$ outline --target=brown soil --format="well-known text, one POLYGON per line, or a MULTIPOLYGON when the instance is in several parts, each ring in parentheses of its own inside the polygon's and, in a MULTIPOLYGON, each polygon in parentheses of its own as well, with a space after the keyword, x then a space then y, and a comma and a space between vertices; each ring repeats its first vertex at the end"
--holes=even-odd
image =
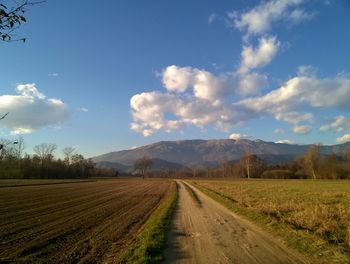
POLYGON ((173 224, 168 240, 168 247, 165 253, 166 259, 165 263, 229 263, 250 264, 263 263, 270 264, 307 263, 282 245, 280 241, 259 229, 258 227, 234 214, 226 208, 197 190, 195 187, 191 186, 201 201, 201 207, 196 206, 195 203, 181 182, 179 182, 179 197, 178 206, 175 213, 173 224))
POLYGON ((149 216, 167 194, 170 189, 170 182, 163 181, 123 180, 105 181, 19 187, 0 188, 0 262, 45 263, 99 263, 118 255, 131 243, 137 233, 149 216))

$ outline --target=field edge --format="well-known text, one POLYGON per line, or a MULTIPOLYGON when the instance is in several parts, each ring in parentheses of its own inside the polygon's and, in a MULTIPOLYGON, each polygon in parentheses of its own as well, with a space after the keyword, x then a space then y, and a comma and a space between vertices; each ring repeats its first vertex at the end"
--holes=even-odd
POLYGON ((150 217, 146 222, 142 230, 136 239, 135 243, 126 251, 118 262, 119 263, 159 263, 164 260, 163 251, 166 245, 166 238, 171 222, 172 217, 178 198, 178 187, 175 181, 172 184, 171 190, 168 196, 161 203, 158 208, 154 211, 150 217))

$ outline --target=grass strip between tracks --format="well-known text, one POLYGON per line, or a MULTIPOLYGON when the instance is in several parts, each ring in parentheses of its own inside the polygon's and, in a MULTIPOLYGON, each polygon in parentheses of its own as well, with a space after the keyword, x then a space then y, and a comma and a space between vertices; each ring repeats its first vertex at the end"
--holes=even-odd
POLYGON ((350 256, 348 251, 339 250, 335 245, 327 244, 319 240, 313 233, 300 229, 291 228, 288 224, 280 221, 276 221, 273 217, 265 216, 258 213, 253 210, 241 205, 239 202, 224 194, 201 185, 200 182, 192 181, 191 182, 195 187, 233 212, 244 217, 252 222, 256 223, 264 229, 281 238, 287 246, 301 253, 309 263, 337 263, 342 264, 349 263, 350 256))
POLYGON ((164 259, 163 252, 166 242, 166 237, 168 230, 170 226, 172 215, 175 208, 178 197, 177 183, 173 182, 172 185, 172 189, 169 194, 154 212, 146 223, 143 229, 132 246, 124 255, 120 263, 136 263, 134 264, 143 263, 160 263, 164 259))
POLYGON ((194 190, 185 182, 182 182, 184 185, 187 191, 190 195, 191 197, 194 201, 197 206, 200 207, 202 206, 201 202, 198 196, 194 190))

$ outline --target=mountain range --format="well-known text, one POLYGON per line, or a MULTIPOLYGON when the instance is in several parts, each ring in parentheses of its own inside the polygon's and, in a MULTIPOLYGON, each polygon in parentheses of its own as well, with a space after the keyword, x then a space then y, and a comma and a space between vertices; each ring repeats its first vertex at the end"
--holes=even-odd
MULTIPOLYGON (((196 166, 201 167, 214 167, 219 165, 220 161, 225 160, 231 162, 237 161, 246 153, 255 154, 269 164, 275 164, 279 162, 292 162, 296 157, 304 154, 311 145, 304 145, 277 143, 258 140, 241 139, 237 140, 227 139, 216 139, 212 140, 190 140, 168 141, 162 141, 152 144, 132 149, 112 152, 91 158, 99 167, 114 168, 122 172, 126 172, 131 170, 135 161, 145 156, 150 157, 153 161, 152 170, 158 170, 162 168, 175 170, 179 168, 196 166)), ((340 153, 346 149, 350 148, 350 142, 342 144, 322 146, 322 153, 326 154, 333 153, 340 153)))

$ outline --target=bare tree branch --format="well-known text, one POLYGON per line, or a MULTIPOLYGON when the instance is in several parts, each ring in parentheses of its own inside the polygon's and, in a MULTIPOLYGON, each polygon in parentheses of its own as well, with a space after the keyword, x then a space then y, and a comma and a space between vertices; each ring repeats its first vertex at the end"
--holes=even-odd
POLYGON ((0 118, 0 120, 4 119, 9 113, 8 111, 7 113, 0 118))

